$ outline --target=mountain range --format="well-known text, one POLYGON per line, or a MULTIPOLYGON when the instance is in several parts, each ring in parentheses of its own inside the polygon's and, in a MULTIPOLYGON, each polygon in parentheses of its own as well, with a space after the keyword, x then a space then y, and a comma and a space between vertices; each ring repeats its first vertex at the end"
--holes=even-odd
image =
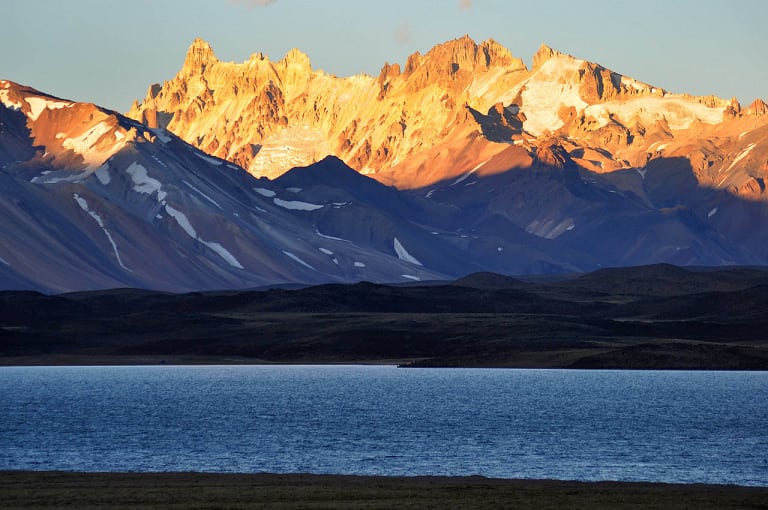
POLYGON ((312 68, 307 56, 294 49, 277 63, 258 53, 244 63, 219 62, 208 42, 194 40, 178 73, 171 81, 150 86, 145 98, 124 115, 91 104, 71 102, 4 79, 0 86, 0 288, 60 292, 121 287, 136 287, 174 292, 355 281, 403 282, 452 279, 483 270, 515 275, 584 272, 607 266, 628 266, 662 262, 684 265, 768 265, 768 207, 764 180, 768 171, 768 105, 758 99, 745 109, 735 100, 674 94, 542 45, 530 68, 493 40, 478 44, 465 36, 410 56, 404 66, 385 64, 379 76, 337 77, 312 68))

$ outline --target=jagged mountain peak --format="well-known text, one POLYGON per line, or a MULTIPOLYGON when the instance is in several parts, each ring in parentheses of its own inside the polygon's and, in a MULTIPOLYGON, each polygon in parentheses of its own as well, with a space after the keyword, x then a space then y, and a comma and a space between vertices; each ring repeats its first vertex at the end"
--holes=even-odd
POLYGON ((749 115, 758 116, 762 116, 768 113, 768 104, 760 98, 758 98, 746 108, 746 113, 749 115))
POLYGON ((303 52, 297 48, 292 48, 294 49, 289 50, 284 57, 280 62, 282 64, 286 66, 297 66, 304 69, 308 72, 312 72, 310 59, 307 54, 303 52))
POLYGON ((188 48, 184 63, 183 68, 189 72, 202 72, 205 68, 207 66, 218 61, 211 45, 206 41, 200 38, 196 38, 188 48))
MULTIPOLYGON (((292 49, 282 60, 272 63, 262 53, 241 64, 216 62, 209 44, 197 40, 187 57, 198 63, 199 75, 180 72, 174 79, 149 90, 145 99, 130 110, 129 116, 153 126, 165 127, 204 151, 242 166, 255 176, 274 178, 294 167, 305 166, 333 153, 355 170, 399 187, 414 188, 458 177, 515 144, 528 151, 531 161, 540 140, 557 137, 568 141, 562 145, 578 165, 600 173, 616 171, 663 156, 667 141, 679 139, 681 148, 690 134, 695 140, 737 117, 764 112, 759 103, 742 112, 735 102, 714 98, 675 94, 542 44, 534 57, 532 70, 494 39, 479 43, 466 35, 410 55, 404 65, 385 63, 377 79, 361 75, 341 78, 313 70, 306 54, 292 49)), ((701 162, 694 165, 721 165, 701 162)))
POLYGON ((211 157, 170 134, 93 105, 70 102, 0 80, 0 218, 0 238, 11 240, 0 244, 0 285, 29 281, 34 288, 63 289, 129 285, 180 290, 264 285, 282 282, 399 281, 453 277, 482 269, 512 274, 569 271, 664 261, 679 264, 764 264, 768 233, 754 225, 766 212, 766 119, 737 112, 725 117, 717 99, 655 94, 598 65, 555 55, 533 72, 485 65, 483 46, 461 38, 443 52, 460 66, 452 75, 433 74, 446 60, 428 61, 407 76, 392 65, 379 80, 363 77, 340 78, 304 70, 301 53, 288 58, 299 66, 262 61, 201 66, 199 76, 179 76, 149 91, 141 113, 175 129, 201 129, 192 142, 231 161, 243 153, 267 167, 317 164, 274 175, 277 179, 255 179, 221 159, 211 157), (460 69, 471 64, 479 66, 471 73, 460 69), (367 168, 375 179, 354 171, 367 168))
POLYGON ((573 61, 577 60, 575 57, 561 52, 552 48, 544 43, 542 44, 534 55, 532 61, 533 71, 537 70, 545 63, 551 59, 556 57, 568 59, 573 61))
POLYGON ((436 45, 423 56, 417 52, 410 56, 406 65, 406 72, 412 72, 417 65, 429 62, 442 66, 454 73, 461 69, 466 71, 481 70, 486 70, 492 67, 511 67, 515 70, 524 70, 525 66, 521 59, 513 57, 509 50, 491 38, 479 44, 468 35, 436 45))

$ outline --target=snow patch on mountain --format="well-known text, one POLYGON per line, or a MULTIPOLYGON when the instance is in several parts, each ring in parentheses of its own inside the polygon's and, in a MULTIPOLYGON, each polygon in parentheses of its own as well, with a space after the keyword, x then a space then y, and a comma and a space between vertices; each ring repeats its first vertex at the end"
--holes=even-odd
POLYGON ((206 241, 202 239, 198 238, 198 241, 205 245, 209 248, 215 252, 231 266, 240 269, 245 269, 236 258, 227 250, 219 243, 210 241, 206 241))
POLYGON ((395 237, 393 241, 393 246, 396 254, 398 258, 402 260, 416 265, 423 266, 423 264, 409 253, 396 237, 395 237))
POLYGON ((414 281, 421 281, 421 278, 413 275, 405 274, 400 275, 402 278, 414 281))
POLYGON ((253 188, 255 192, 265 197, 270 198, 274 197, 277 194, 273 191, 265 188, 253 188))
POLYGON ((7 89, 2 89, 0 92, 0 101, 5 107, 16 111, 20 110, 23 105, 19 101, 19 103, 12 101, 9 96, 7 89))
POLYGON ((608 124, 614 115, 625 122, 637 117, 646 124, 651 124, 662 120, 666 120, 671 130, 684 130, 689 128, 692 123, 698 119, 707 124, 719 124, 723 118, 724 108, 710 108, 703 104, 693 102, 683 96, 667 95, 663 97, 653 96, 645 96, 623 101, 612 101, 591 105, 584 109, 585 115, 595 117, 601 126, 608 124))
POLYGON ((751 144, 747 146, 744 150, 742 150, 739 154, 733 161, 726 171, 730 171, 735 165, 745 157, 754 149, 756 145, 755 143, 751 143, 751 144))
POLYGON ((292 210, 311 211, 319 209, 323 207, 323 205, 313 204, 305 202, 299 201, 288 201, 278 198, 273 199, 274 204, 284 208, 292 210))
MULTIPOLYGON (((460 184, 468 178, 489 161, 489 159, 480 163, 470 170, 458 178, 450 185, 451 187, 460 184)), ((427 193, 426 198, 430 198, 434 190, 427 193)))
POLYGON ((550 219, 534 220, 525 228, 526 232, 547 239, 554 239, 560 236, 566 231, 572 230, 575 226, 572 218, 567 218, 559 222, 550 219))
POLYGON ((334 254, 334 252, 326 248, 321 247, 317 249, 322 253, 330 256, 334 254))
POLYGON ((354 261, 354 267, 361 268, 365 268, 366 266, 366 264, 362 262, 358 261, 354 261))
POLYGON ((562 127, 563 121, 559 115, 560 108, 564 106, 569 107, 574 106, 577 112, 584 110, 588 105, 580 96, 578 84, 562 82, 562 76, 577 75, 582 64, 582 60, 567 58, 551 58, 540 67, 518 90, 522 89, 522 108, 527 118, 523 124, 526 131, 538 136, 549 130, 554 131, 562 127))
POLYGON ((133 162, 126 170, 126 173, 131 176, 134 186, 134 191, 144 194, 152 195, 153 193, 157 193, 157 199, 159 203, 166 199, 167 193, 162 190, 162 185, 160 181, 149 176, 147 170, 142 165, 137 162, 133 162))
POLYGON ((79 182, 91 174, 87 172, 73 174, 65 171, 57 173, 57 176, 49 177, 47 176, 51 174, 51 171, 41 172, 41 176, 37 176, 31 179, 30 182, 36 184, 54 184, 62 182, 79 182))
POLYGON ((87 201, 76 193, 72 195, 73 197, 80 207, 83 210, 89 214, 96 222, 105 234, 112 247, 114 254, 119 265, 126 271, 131 271, 124 264, 121 259, 117 246, 109 231, 107 229, 102 219, 99 214, 89 208, 87 201))
POLYGON ((710 218, 716 214, 718 210, 718 207, 715 207, 709 211, 707 216, 710 218))
POLYGON ((290 252, 283 250, 282 249, 282 253, 291 259, 300 264, 314 271, 316 271, 316 269, 296 255, 290 252))
POLYGON ((99 140, 102 137, 112 129, 106 122, 100 122, 79 137, 65 139, 62 143, 62 146, 75 152, 81 155, 88 165, 100 164, 103 160, 103 155, 98 151, 94 151, 93 148, 99 140))
POLYGON ((332 240, 345 242, 350 243, 350 241, 341 238, 328 235, 321 233, 319 230, 315 229, 315 232, 319 237, 332 240))
POLYGON ((150 131, 164 144, 166 144, 172 140, 171 136, 168 135, 166 130, 165 130, 161 128, 151 128, 150 131))
POLYGON ((196 231, 191 224, 189 220, 186 215, 181 211, 176 209, 168 204, 166 204, 165 207, 166 212, 170 215, 185 232, 188 236, 194 239, 198 238, 196 231))
POLYGON ((31 120, 36 121, 42 112, 47 109, 58 109, 66 107, 71 107, 74 103, 50 100, 40 97, 26 97, 25 100, 30 106, 30 111, 28 116, 31 120))
POLYGON ((103 165, 97 169, 94 174, 101 184, 106 186, 111 182, 111 178, 108 172, 109 165, 103 165))
POLYGON ((216 253, 231 266, 239 269, 243 269, 241 263, 225 248, 219 242, 207 241, 200 238, 185 213, 167 204, 165 206, 166 212, 170 215, 185 232, 190 237, 196 240, 216 253))
POLYGON ((1 263, 7 266, 11 266, 11 264, 1 257, 0 258, 0 263, 1 263))

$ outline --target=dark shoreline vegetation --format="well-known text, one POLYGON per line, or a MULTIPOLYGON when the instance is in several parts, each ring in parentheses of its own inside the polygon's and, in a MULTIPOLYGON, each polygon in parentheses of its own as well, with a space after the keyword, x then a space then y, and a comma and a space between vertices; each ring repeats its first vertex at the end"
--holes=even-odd
POLYGON ((582 275, 520 279, 486 273, 474 274, 451 283, 438 282, 399 286, 364 283, 346 285, 332 284, 304 288, 174 294, 132 289, 83 292, 50 296, 28 291, 0 291, 0 365, 132 364, 377 363, 416 367, 504 367, 527 368, 755 370, 768 370, 768 268, 683 268, 663 264, 629 268, 605 269, 582 275))
POLYGON ((86 473, 6 471, 0 473, 0 498, 4 509, 28 509, 171 508, 175 509, 198 508, 277 508, 282 509, 305 508, 399 508, 440 509, 455 508, 494 509, 498 508, 563 509, 573 508, 614 509, 753 509, 768 508, 768 487, 749 487, 718 485, 687 485, 632 482, 580 482, 545 480, 507 480, 478 477, 383 477, 294 474, 131 473, 86 473))

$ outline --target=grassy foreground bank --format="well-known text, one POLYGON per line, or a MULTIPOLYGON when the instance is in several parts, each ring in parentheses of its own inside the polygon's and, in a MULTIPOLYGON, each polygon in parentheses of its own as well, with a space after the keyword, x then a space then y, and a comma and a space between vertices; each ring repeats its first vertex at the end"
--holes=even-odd
POLYGON ((0 509, 94 509, 113 508, 150 509, 246 509, 259 508, 282 509, 408 509, 488 508, 553 509, 587 508, 594 509, 768 509, 768 487, 757 488, 730 486, 600 482, 590 483, 537 480, 501 480, 476 477, 372 477, 314 475, 162 473, 75 473, 0 471, 0 509))

